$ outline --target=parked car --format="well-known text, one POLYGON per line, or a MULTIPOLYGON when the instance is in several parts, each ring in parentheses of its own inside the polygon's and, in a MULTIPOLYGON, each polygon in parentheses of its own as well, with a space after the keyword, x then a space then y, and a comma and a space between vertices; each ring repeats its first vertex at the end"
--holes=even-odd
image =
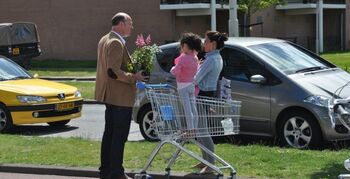
MULTIPOLYGON (((242 102, 240 125, 240 134, 279 137, 283 144, 298 148, 318 147, 325 141, 345 140, 350 139, 349 131, 340 124, 332 128, 327 106, 331 98, 344 98, 350 96, 350 88, 346 87, 340 90, 340 88, 350 82, 350 75, 346 72, 317 55, 298 45, 284 40, 263 38, 230 38, 221 52, 224 62, 224 66, 221 75, 231 80, 232 98, 242 102)), ((179 55, 178 42, 161 46, 163 52, 157 55, 153 72, 150 77, 150 83, 170 83, 175 85, 175 77, 169 73, 175 57, 179 55)), ((144 90, 139 93, 142 98, 139 106, 133 109, 133 120, 139 123, 141 132, 144 138, 148 140, 157 140, 157 135, 154 129, 153 113, 149 102, 144 95, 144 90)))
POLYGON ((12 59, 26 69, 30 69, 30 63, 31 59, 40 55, 41 53, 40 43, 39 36, 36 25, 34 23, 24 22, 18 22, 14 23, 0 23, 0 55, 2 55, 12 59))
POLYGON ((81 116, 83 98, 77 88, 72 86, 55 82, 33 78, 27 71, 11 60, 3 56, 0 56, 0 133, 8 131, 15 125, 39 123, 47 123, 53 126, 65 126, 70 120, 81 116))

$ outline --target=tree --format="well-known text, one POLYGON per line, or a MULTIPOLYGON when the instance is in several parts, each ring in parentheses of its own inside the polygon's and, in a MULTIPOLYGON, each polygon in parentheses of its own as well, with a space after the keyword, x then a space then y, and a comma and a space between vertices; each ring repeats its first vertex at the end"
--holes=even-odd
POLYGON ((250 32, 249 30, 250 24, 250 20, 251 14, 253 14, 259 10, 267 8, 273 6, 271 5, 284 4, 287 2, 284 0, 238 0, 238 9, 244 13, 244 25, 243 23, 244 29, 244 34, 246 34, 246 36, 250 36, 250 32))

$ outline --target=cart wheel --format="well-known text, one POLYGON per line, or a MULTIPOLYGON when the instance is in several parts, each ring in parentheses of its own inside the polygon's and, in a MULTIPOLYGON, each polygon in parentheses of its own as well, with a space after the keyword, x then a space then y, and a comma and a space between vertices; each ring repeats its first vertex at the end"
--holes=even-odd
POLYGON ((145 172, 141 172, 140 174, 135 174, 134 179, 153 179, 153 177, 149 175, 145 172))
POLYGON ((224 178, 223 174, 218 174, 217 177, 217 179, 224 179, 224 178))
POLYGON ((230 175, 231 176, 227 178, 229 179, 236 179, 236 172, 231 172, 230 175))
POLYGON ((168 179, 170 179, 170 174, 171 168, 167 168, 165 169, 166 173, 165 178, 168 179))

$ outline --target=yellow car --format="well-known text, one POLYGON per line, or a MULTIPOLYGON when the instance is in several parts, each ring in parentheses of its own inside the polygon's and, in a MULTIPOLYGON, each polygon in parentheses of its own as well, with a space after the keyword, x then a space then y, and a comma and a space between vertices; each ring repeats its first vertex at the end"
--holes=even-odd
POLYGON ((14 62, 7 58, 0 55, 0 132, 5 132, 11 129, 15 125, 23 124, 44 123, 55 126, 62 126, 67 124, 70 120, 81 116, 83 100, 79 91, 75 87, 55 82, 33 78, 29 73, 14 62))

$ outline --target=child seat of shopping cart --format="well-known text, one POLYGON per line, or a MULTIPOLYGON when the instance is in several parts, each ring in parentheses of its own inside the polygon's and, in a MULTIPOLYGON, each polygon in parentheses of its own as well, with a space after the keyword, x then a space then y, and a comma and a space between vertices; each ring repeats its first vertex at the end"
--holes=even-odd
POLYGON ((234 168, 214 153, 195 140, 199 137, 234 135, 239 133, 239 118, 241 103, 238 101, 215 98, 205 97, 200 96, 195 99, 191 99, 191 104, 195 105, 197 112, 193 117, 198 121, 194 128, 188 129, 186 125, 187 116, 185 115, 182 103, 184 99, 180 98, 175 88, 167 84, 138 84, 139 89, 144 88, 147 98, 150 100, 153 112, 153 117, 155 121, 154 127, 160 140, 159 144, 155 147, 140 174, 134 178, 141 178, 146 175, 147 170, 162 147, 166 144, 170 144, 176 147, 176 151, 172 155, 165 168, 166 176, 170 177, 171 168, 174 164, 177 158, 181 153, 185 153, 207 166, 217 174, 217 178, 223 178, 223 173, 221 170, 226 169, 230 170, 230 178, 236 178, 236 172, 234 168), (215 158, 216 162, 221 164, 218 166, 212 164, 205 160, 200 156, 185 147, 185 143, 193 143, 211 156, 215 158))

